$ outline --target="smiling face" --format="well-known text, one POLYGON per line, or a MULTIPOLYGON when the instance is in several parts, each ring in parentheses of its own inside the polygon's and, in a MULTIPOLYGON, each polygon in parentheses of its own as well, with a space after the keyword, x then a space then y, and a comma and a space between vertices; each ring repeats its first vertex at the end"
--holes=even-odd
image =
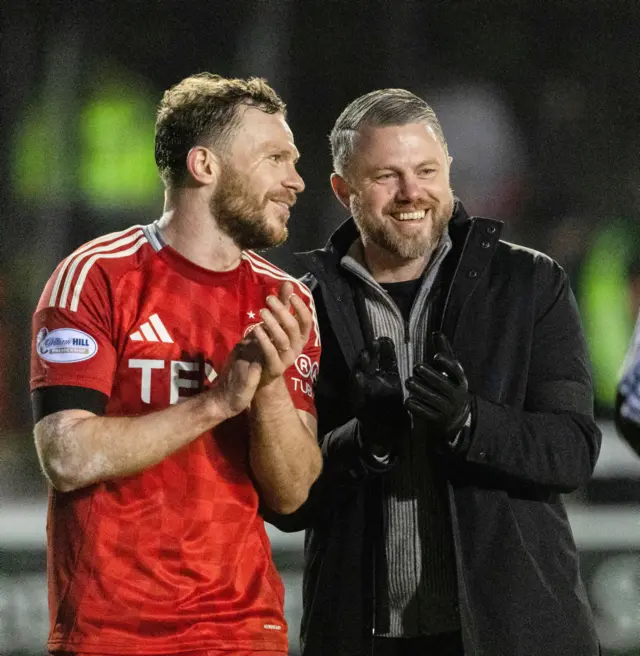
POLYGON ((297 194, 304 190, 304 182, 296 170, 295 165, 299 157, 290 129, 282 113, 269 114, 257 108, 242 106, 238 111, 242 112, 240 123, 233 133, 227 152, 223 159, 216 193, 211 197, 210 208, 220 228, 230 235, 241 249, 254 248, 264 248, 277 245, 286 240, 288 234, 287 225, 291 208, 296 201, 297 194))
POLYGON ((452 215, 453 199, 449 176, 450 160, 441 142, 430 127, 422 122, 404 125, 376 127, 364 126, 358 130, 350 163, 344 177, 334 174, 332 184, 336 195, 351 211, 362 236, 365 252, 380 251, 401 263, 420 259, 431 253, 439 241, 452 215))

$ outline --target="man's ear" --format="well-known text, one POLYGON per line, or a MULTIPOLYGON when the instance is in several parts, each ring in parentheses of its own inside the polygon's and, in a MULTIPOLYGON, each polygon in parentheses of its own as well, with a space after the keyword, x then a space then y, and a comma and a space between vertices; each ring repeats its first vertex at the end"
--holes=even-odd
POLYGON ((347 210, 351 211, 350 202, 350 190, 348 182, 341 176, 335 172, 332 173, 330 178, 331 186, 336 196, 341 203, 347 210))
POLYGON ((189 151, 186 158, 186 166, 189 173, 193 180, 203 185, 209 185, 214 183, 218 180, 220 171, 220 162, 218 157, 208 148, 204 146, 194 146, 189 151))

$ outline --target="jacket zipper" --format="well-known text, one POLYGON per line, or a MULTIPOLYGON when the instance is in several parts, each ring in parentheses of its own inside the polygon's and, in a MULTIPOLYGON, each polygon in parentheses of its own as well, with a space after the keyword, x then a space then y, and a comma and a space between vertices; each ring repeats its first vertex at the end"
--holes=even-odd
MULTIPOLYGON (((457 526, 457 518, 454 518, 454 512, 455 508, 453 488, 450 482, 447 482, 448 494, 448 499, 450 511, 452 528, 452 535, 456 559, 456 564, 457 574, 460 578, 460 587, 464 590, 464 594, 459 594, 459 608, 461 624, 461 634, 464 643, 465 633, 465 627, 463 626, 462 609, 463 604, 467 605, 465 572, 459 566, 461 559, 461 550, 459 542, 459 532, 453 530, 454 524, 457 526)), ((454 283, 460 269, 465 251, 476 222, 472 219, 472 224, 466 236, 461 253, 448 289, 440 321, 440 330, 442 330, 454 283)), ((466 636, 470 645, 465 643, 465 648, 472 648, 471 656, 476 653, 476 647, 474 639, 476 634, 475 627, 466 627, 466 636)), ((467 617, 471 617, 470 610, 465 608, 467 617)), ((453 334, 450 341, 453 342, 453 334)))

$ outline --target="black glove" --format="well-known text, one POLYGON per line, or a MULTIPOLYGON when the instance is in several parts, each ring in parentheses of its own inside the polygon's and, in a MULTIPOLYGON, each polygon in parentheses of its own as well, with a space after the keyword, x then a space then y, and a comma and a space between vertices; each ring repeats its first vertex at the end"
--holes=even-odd
POLYGON ((471 410, 471 396, 468 390, 468 384, 463 368, 455 356, 447 339, 443 333, 437 332, 434 336, 435 355, 430 363, 419 363, 414 366, 413 375, 406 382, 408 397, 404 405, 413 416, 421 418, 427 425, 430 434, 449 444, 453 444, 468 418, 471 410))
POLYGON ((370 349, 365 348, 357 356, 353 371, 353 394, 356 417, 360 425, 360 437, 364 446, 372 453, 382 455, 390 453, 394 442, 400 434, 410 429, 410 417, 404 406, 403 389, 398 369, 394 345, 389 337, 381 337, 374 340, 370 349))

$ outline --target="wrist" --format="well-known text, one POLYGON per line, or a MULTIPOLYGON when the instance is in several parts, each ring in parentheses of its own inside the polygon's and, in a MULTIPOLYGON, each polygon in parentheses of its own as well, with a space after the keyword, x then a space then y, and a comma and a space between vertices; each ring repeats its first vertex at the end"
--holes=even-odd
POLYGON ((283 379, 283 374, 275 375, 271 374, 264 369, 257 389, 269 388, 275 384, 278 380, 283 379))
POLYGON ((207 423, 209 423, 210 427, 214 427, 240 413, 243 410, 235 410, 227 399, 222 389, 218 385, 194 398, 194 402, 196 402, 200 410, 206 417, 207 423))
POLYGON ((467 451, 469 446, 470 437, 473 423, 473 403, 471 400, 465 412, 465 420, 461 427, 446 439, 446 443, 450 450, 458 453, 467 451))
POLYGON ((288 389, 283 375, 281 375, 276 377, 262 380, 258 386, 254 395, 254 399, 268 399, 269 401, 276 402, 285 397, 289 397, 288 389))
POLYGON ((280 376, 267 383, 258 387, 254 395, 251 405, 254 408, 259 405, 263 417, 279 417, 281 414, 292 406, 292 402, 291 397, 283 376, 280 376))
POLYGON ((374 425, 358 420, 356 437, 361 449, 369 455, 377 457, 384 457, 390 454, 389 442, 390 442, 389 436, 384 430, 380 430, 380 424, 374 425))
POLYGON ((359 419, 357 422, 355 436, 360 454, 360 459, 365 469, 373 473, 379 473, 388 471, 395 463, 395 459, 388 445, 384 445, 371 440, 363 440, 363 427, 359 419))

